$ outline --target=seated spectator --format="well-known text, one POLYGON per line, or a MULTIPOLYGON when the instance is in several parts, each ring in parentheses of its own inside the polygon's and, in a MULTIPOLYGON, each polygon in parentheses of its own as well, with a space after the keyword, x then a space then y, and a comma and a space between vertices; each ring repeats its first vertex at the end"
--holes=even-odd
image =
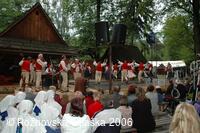
MULTIPOLYGON (((86 114, 87 114, 86 105, 85 106, 84 95, 81 93, 83 92, 77 91, 74 93, 74 98, 78 98, 82 99, 83 105, 83 113, 86 114)), ((70 101, 67 105, 66 110, 65 114, 66 112, 66 114, 71 112, 72 111, 71 107, 71 103, 70 101)))
POLYGON ((45 133, 47 132, 45 128, 40 121, 36 119, 31 115, 32 113, 33 103, 29 100, 23 100, 18 104, 17 108, 19 111, 19 115, 17 121, 16 121, 10 125, 11 124, 7 124, 4 128, 1 133, 45 133))
POLYGON ((133 101, 132 106, 133 113, 132 116, 133 120, 134 124, 133 122, 133 127, 136 128, 138 133, 142 133, 149 132, 155 129, 155 121, 151 111, 151 103, 149 99, 145 97, 145 92, 143 88, 136 88, 136 93, 137 99, 133 101))
POLYGON ((36 95, 33 93, 32 88, 25 88, 26 98, 24 99, 32 101, 34 104, 34 98, 35 100, 36 95))
POLYGON ((60 125, 61 120, 60 117, 60 113, 58 109, 52 106, 50 106, 47 104, 43 104, 41 108, 41 113, 39 119, 40 117, 39 121, 40 119, 41 123, 42 121, 47 131, 47 133, 61 133, 61 131, 59 127, 60 125))
POLYGON ((158 100, 159 110, 162 111, 164 110, 164 105, 163 104, 164 98, 161 87, 159 86, 154 87, 156 88, 156 91, 158 95, 158 100))
POLYGON ((118 108, 120 105, 119 100, 120 102, 121 95, 119 93, 121 88, 119 87, 121 86, 117 86, 113 87, 113 92, 112 96, 113 102, 113 106, 114 108, 118 108))
POLYGON ((127 97, 126 96, 122 96, 120 100, 120 107, 116 109, 121 112, 122 116, 123 117, 121 118, 125 120, 122 120, 122 128, 123 129, 131 128, 133 123, 132 118, 132 108, 129 106, 128 105, 127 97))
POLYGON ((158 96, 157 92, 154 91, 154 89, 155 89, 153 85, 149 85, 147 88, 147 93, 145 95, 149 100, 150 98, 151 104, 152 109, 151 110, 153 115, 156 115, 159 111, 158 100, 158 96))
POLYGON ((193 105, 186 103, 182 103, 178 105, 176 109, 170 125, 169 132, 172 133, 196 133, 200 131, 200 118, 199 118, 197 113, 194 107, 193 106, 193 105))
POLYGON ((34 116, 39 119, 40 118, 38 118, 41 113, 41 109, 42 105, 46 103, 47 99, 46 92, 45 91, 42 91, 38 92, 38 93, 35 98, 34 100, 35 104, 33 108, 33 116, 34 116))
POLYGON ((73 100, 72 98, 71 105, 71 112, 69 113, 64 115, 62 120, 61 123, 61 129, 62 133, 90 133, 91 131, 90 119, 89 116, 84 114, 83 111, 83 102, 81 98, 74 98, 73 100))
POLYGON ((100 101, 101 97, 101 93, 99 92, 94 92, 93 96, 94 98, 94 102, 93 103, 89 105, 87 112, 90 118, 92 118, 94 114, 102 110, 103 108, 103 106, 100 101))
POLYGON ((60 103, 62 107, 62 115, 64 115, 66 111, 67 104, 69 103, 69 99, 68 95, 63 95, 61 99, 61 103, 60 103))
POLYGON ((188 93, 186 86, 179 80, 177 80, 176 83, 177 84, 176 88, 180 94, 181 95, 177 98, 180 99, 181 101, 185 101, 186 99, 187 91, 188 93))
POLYGON ((61 114, 62 107, 59 103, 55 101, 54 96, 55 98, 55 91, 53 90, 48 90, 46 93, 47 101, 47 105, 50 106, 51 106, 55 108, 59 111, 59 114, 61 114))
POLYGON ((8 120, 13 118, 17 118, 18 114, 18 110, 14 107, 15 101, 14 103, 15 98, 16 97, 12 95, 8 95, 2 99, 0 103, 0 131, 1 133, 1 129, 6 125, 7 121, 8 120))
POLYGON ((197 96, 197 100, 194 105, 195 108, 199 116, 200 116, 200 92, 198 92, 197 96))
POLYGON ((75 80, 75 85, 74 92, 79 91, 83 93, 87 92, 86 91, 87 80, 83 77, 77 77, 75 80))
POLYGON ((110 95, 104 95, 102 99, 101 97, 101 103, 103 104, 104 108, 103 110, 97 113, 93 116, 92 123, 93 127, 92 128, 92 132, 97 133, 120 133, 121 125, 120 123, 121 119, 121 112, 114 108, 113 104, 113 100, 110 95))
POLYGON ((14 99, 15 103, 15 107, 17 107, 17 106, 20 102, 26 98, 26 93, 25 93, 21 91, 20 91, 16 93, 15 96, 15 101, 14 99))
POLYGON ((93 96, 93 92, 91 91, 87 92, 86 91, 85 97, 86 109, 88 110, 89 105, 93 103, 94 101, 93 96))
POLYGON ((128 96, 127 97, 128 101, 128 105, 131 106, 132 102, 137 98, 135 94, 135 90, 137 86, 134 84, 132 84, 128 86, 128 96))

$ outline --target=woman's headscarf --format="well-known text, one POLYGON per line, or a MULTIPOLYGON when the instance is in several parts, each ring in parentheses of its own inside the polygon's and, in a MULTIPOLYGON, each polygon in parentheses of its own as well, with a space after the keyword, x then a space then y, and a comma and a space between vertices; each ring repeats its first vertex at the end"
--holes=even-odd
POLYGON ((15 96, 15 104, 19 103, 26 98, 26 93, 19 91, 15 96))
POLYGON ((40 106, 45 103, 46 100, 47 102, 47 96, 45 91, 42 91, 38 92, 38 93, 35 98, 34 100, 36 104, 40 106))
POLYGON ((33 109, 33 105, 32 101, 28 100, 24 100, 22 101, 18 104, 17 109, 19 110, 19 114, 26 114, 31 113, 32 109, 33 109))
POLYGON ((59 114, 61 114, 62 106, 54 100, 55 93, 56 92, 52 90, 48 90, 46 94, 47 98, 47 103, 48 105, 56 108, 59 112, 59 114))
POLYGON ((14 106, 15 102, 15 96, 11 95, 7 95, 0 103, 0 112, 3 112, 7 110, 9 106, 14 106))

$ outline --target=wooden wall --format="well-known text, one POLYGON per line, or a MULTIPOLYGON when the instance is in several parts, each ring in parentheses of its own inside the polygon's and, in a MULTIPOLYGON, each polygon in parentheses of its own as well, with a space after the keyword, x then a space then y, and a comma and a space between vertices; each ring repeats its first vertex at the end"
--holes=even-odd
POLYGON ((29 40, 39 41, 43 42, 58 43, 63 43, 63 41, 58 35, 49 21, 47 17, 44 13, 41 8, 36 8, 33 10, 24 18, 13 27, 6 32, 3 36, 6 37, 17 38, 29 40))

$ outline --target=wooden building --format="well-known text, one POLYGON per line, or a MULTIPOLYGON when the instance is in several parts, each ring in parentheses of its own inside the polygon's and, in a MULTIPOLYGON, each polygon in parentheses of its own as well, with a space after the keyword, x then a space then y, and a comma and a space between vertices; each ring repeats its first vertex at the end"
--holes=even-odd
POLYGON ((19 68, 18 64, 21 59, 22 59, 22 55, 27 55, 36 58, 38 53, 43 53, 46 59, 53 58, 60 58, 61 55, 66 54, 67 56, 71 56, 75 55, 79 52, 78 51, 74 49, 69 47, 58 32, 51 20, 45 11, 42 7, 40 3, 36 3, 33 7, 22 15, 18 20, 14 22, 10 25, 2 32, 0 34, 0 82, 2 81, 1 79, 2 75, 6 75, 6 78, 10 76, 16 77, 13 79, 19 79, 20 68, 19 68))

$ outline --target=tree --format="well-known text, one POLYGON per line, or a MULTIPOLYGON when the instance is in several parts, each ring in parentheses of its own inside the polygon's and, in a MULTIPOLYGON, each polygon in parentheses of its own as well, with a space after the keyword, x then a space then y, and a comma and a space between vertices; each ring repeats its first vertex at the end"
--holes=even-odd
POLYGON ((193 40, 192 36, 193 36, 191 25, 189 25, 190 21, 189 17, 187 16, 183 16, 179 15, 177 16, 169 17, 166 21, 163 29, 164 41, 165 46, 164 53, 164 59, 174 60, 178 60, 183 59, 188 63, 194 58, 192 58, 194 54, 193 49, 194 51, 193 44, 193 40))
POLYGON ((193 32, 194 52, 200 53, 200 37, 199 39, 200 33, 200 1, 198 0, 160 0, 160 2, 161 2, 165 5, 163 9, 162 8, 162 13, 164 14, 169 13, 174 15, 181 14, 188 14, 186 15, 190 16, 192 25, 193 32))

